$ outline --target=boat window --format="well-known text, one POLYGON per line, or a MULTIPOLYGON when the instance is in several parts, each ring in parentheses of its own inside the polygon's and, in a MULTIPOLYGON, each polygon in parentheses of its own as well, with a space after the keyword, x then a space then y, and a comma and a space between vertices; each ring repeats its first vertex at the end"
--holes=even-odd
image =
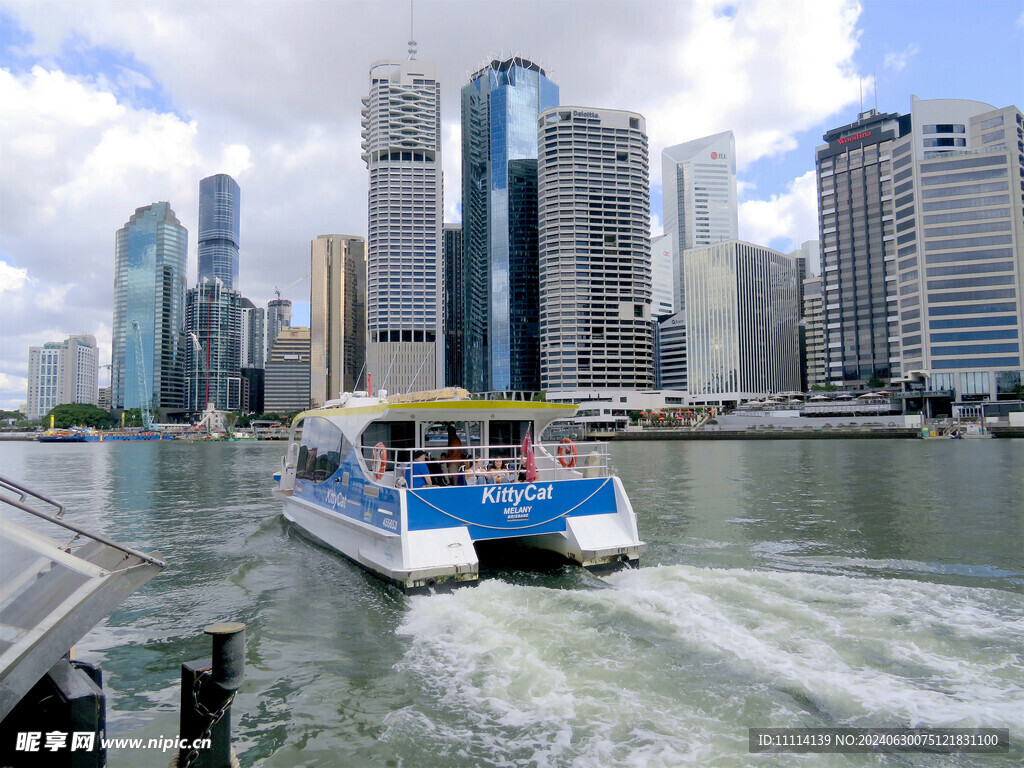
POLYGON ((415 423, 411 421, 398 422, 390 421, 377 421, 369 424, 362 434, 361 443, 362 454, 365 460, 369 462, 373 450, 377 443, 383 443, 388 452, 388 469, 393 469, 396 462, 400 463, 412 461, 412 450, 415 446, 415 423))
POLYGON ((533 421, 492 421, 490 424, 489 443, 492 447, 490 452, 492 457, 498 457, 511 458, 518 453, 512 447, 519 448, 528 430, 531 432, 531 441, 537 439, 532 430, 533 421))
POLYGON ((297 464, 296 478, 318 483, 323 482, 332 476, 337 470, 343 457, 349 452, 350 447, 341 430, 327 419, 316 417, 309 417, 302 422, 302 437, 297 464))

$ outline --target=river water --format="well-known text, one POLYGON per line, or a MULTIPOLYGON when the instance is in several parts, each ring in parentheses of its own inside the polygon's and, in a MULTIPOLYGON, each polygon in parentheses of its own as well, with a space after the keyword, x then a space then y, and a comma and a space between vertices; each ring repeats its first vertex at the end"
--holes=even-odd
MULTIPOLYGON (((544 572, 492 572, 478 588, 409 599, 296 534, 268 493, 284 443, 165 443, 45 445, 0 442, 0 471, 69 504, 69 518, 140 549, 160 551, 169 566, 78 644, 78 657, 103 666, 110 737, 172 738, 177 732, 180 662, 209 654, 202 627, 222 619, 247 623, 247 678, 234 704, 235 747, 244 766, 786 766, 791 765, 1008 766, 1021 764, 1024 698, 1024 441, 835 441, 613 443, 612 459, 637 511, 642 537, 650 544, 640 569, 599 579, 573 568, 544 572), (749 726, 1009 727, 1012 747, 1009 755, 757 755, 748 753, 749 726)), ((168 754, 124 749, 109 753, 111 767, 167 765, 168 754)))

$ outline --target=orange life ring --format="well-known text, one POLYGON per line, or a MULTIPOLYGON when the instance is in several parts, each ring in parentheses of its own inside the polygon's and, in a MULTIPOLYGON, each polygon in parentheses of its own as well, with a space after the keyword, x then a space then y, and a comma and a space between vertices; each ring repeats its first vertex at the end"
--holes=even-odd
POLYGON ((387 450, 384 442, 378 442, 373 449, 371 463, 371 470, 376 480, 380 480, 386 472, 387 464, 387 450))
POLYGON ((561 441, 557 449, 558 460, 562 467, 567 468, 575 468, 577 461, 577 450, 571 438, 565 437, 561 441))

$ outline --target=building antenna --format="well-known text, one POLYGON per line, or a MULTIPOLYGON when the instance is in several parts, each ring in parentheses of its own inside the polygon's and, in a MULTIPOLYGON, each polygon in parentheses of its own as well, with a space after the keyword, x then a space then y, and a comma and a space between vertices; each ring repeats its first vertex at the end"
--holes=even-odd
POLYGON ((410 0, 410 38, 408 44, 408 48, 409 60, 415 60, 417 49, 417 45, 414 34, 414 0, 410 0))
POLYGON ((877 82, 877 76, 873 74, 872 80, 873 79, 874 96, 875 104, 875 111, 878 112, 878 105, 877 82))
POLYGON ((863 105, 863 80, 859 76, 859 83, 860 105, 860 111, 862 114, 864 110, 863 105))

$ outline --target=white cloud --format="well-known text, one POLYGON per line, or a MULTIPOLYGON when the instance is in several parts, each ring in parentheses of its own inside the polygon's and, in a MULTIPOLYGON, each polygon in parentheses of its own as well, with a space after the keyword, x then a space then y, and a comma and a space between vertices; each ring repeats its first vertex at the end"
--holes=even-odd
MULTIPOLYGON (((29 345, 111 325, 114 233, 139 206, 166 199, 190 233, 190 280, 194 279, 198 181, 215 172, 233 174, 242 188, 240 276, 244 293, 259 304, 309 270, 309 241, 324 232, 365 235, 367 173, 360 156, 360 99, 367 93, 369 65, 378 58, 404 58, 408 4, 279 2, 206 4, 36 3, 0 1, 7 15, 23 27, 29 42, 10 52, 38 65, 28 72, 0 70, 0 259, 0 284, 15 286, 4 293, 0 372, 22 370, 29 345), (71 76, 55 66, 66 49, 113 51, 117 63, 87 75, 71 76), (14 305, 33 310, 12 314, 14 305)), ((735 130, 740 167, 794 149, 800 133, 815 127, 857 99, 858 78, 851 59, 857 47, 859 5, 851 0, 792 0, 784 5, 738 0, 731 15, 717 15, 715 2, 557 2, 526 0, 483 7, 473 0, 445 0, 425 5, 415 21, 421 59, 437 61, 443 74, 442 115, 445 221, 458 221, 461 192, 460 88, 491 51, 517 52, 540 61, 560 87, 561 103, 632 109, 647 117, 653 184, 659 184, 661 148, 725 129, 735 130)), ((309 281, 299 281, 287 298, 303 302, 309 281)))
POLYGON ((27 269, 21 269, 13 267, 5 262, 0 261, 0 296, 7 292, 16 293, 22 290, 22 289, 28 281, 28 273, 27 269))
POLYGON ((883 61, 884 68, 897 72, 903 71, 906 67, 910 59, 919 53, 919 47, 915 44, 911 43, 902 52, 891 52, 886 54, 883 61))
POLYGON ((8 374, 0 371, 0 392, 21 392, 21 398, 8 398, 4 400, 0 400, 0 410, 15 410, 22 403, 26 401, 27 395, 27 377, 8 374))
POLYGON ((740 238, 754 243, 768 245, 775 242, 780 250, 787 251, 794 249, 803 241, 817 239, 818 227, 817 197, 815 171, 811 170, 795 179, 784 193, 771 196, 769 200, 750 200, 740 204, 739 211, 740 238))

